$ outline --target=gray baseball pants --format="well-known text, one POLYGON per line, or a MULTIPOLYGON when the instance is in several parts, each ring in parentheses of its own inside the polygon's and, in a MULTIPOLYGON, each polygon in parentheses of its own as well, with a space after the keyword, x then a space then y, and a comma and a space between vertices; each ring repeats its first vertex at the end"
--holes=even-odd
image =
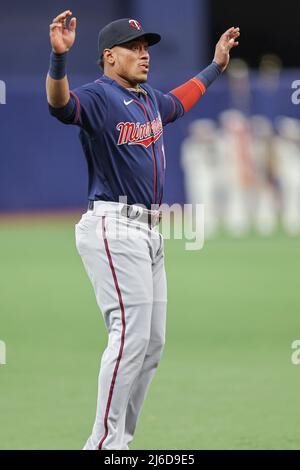
POLYGON ((76 226, 76 245, 94 289, 98 305, 102 313, 108 334, 108 344, 102 356, 98 384, 97 410, 93 430, 84 447, 85 450, 117 449, 126 451, 133 437, 138 419, 150 384, 156 371, 164 347, 166 318, 167 290, 164 263, 164 240, 157 228, 119 214, 123 204, 97 201, 93 210, 88 210, 76 226))

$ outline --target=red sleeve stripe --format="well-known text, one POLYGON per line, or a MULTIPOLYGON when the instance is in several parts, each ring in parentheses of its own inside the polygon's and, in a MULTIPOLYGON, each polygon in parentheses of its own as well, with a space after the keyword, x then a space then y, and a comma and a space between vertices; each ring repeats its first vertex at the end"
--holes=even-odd
POLYGON ((206 90, 205 85, 197 78, 195 77, 190 80, 182 85, 170 91, 170 93, 174 94, 179 100, 181 102, 185 112, 189 111, 194 104, 202 97, 206 90))
POLYGON ((80 115, 81 107, 80 102, 75 92, 71 91, 70 94, 75 97, 76 103, 76 114, 73 122, 74 124, 78 122, 80 119, 80 115))
MULTIPOLYGON (((109 391, 108 401, 107 402, 104 420, 104 424, 105 432, 98 445, 98 450, 102 450, 102 446, 105 439, 107 438, 109 430, 108 429, 108 422, 109 412, 111 407, 111 403, 112 399, 120 363, 121 361, 124 347, 125 339, 126 324, 125 317, 125 311, 121 293, 110 251, 106 234, 105 216, 102 216, 102 236, 104 243, 109 266, 111 271, 117 295, 119 304, 121 317, 122 327, 121 338, 118 356, 116 361, 109 391)), ((112 416, 110 419, 113 420, 112 416)))
POLYGON ((206 89, 205 85, 196 77, 195 77, 191 79, 200 89, 202 93, 202 95, 205 93, 206 89))
POLYGON ((173 98, 170 94, 166 95, 171 99, 173 107, 172 111, 170 115, 167 119, 166 122, 170 122, 174 116, 174 115, 176 111, 176 104, 173 98))

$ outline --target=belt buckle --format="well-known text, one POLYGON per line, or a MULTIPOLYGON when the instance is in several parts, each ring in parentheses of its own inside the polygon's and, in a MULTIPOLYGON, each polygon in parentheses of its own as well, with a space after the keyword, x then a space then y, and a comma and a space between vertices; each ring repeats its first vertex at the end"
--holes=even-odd
POLYGON ((136 205, 130 205, 124 204, 121 210, 121 214, 126 217, 132 220, 139 219, 140 217, 143 213, 143 209, 140 207, 136 205))
POLYGON ((158 211, 149 211, 148 216, 148 224, 152 227, 154 227, 160 223, 162 216, 162 215, 161 211, 157 210, 158 211))
POLYGON ((121 210, 121 215, 122 215, 132 220, 138 220, 141 222, 147 223, 149 227, 153 227, 159 224, 161 220, 162 216, 162 212, 158 210, 156 211, 152 211, 141 207, 137 205, 130 205, 124 204, 121 210))

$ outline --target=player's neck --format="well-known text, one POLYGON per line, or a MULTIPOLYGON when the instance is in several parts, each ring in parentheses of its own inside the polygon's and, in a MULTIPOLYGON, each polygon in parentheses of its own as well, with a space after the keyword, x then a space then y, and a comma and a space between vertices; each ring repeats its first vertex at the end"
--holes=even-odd
POLYGON ((105 70, 105 75, 110 78, 117 82, 117 83, 125 88, 134 88, 138 89, 139 87, 139 83, 137 82, 133 82, 118 75, 112 71, 105 70))

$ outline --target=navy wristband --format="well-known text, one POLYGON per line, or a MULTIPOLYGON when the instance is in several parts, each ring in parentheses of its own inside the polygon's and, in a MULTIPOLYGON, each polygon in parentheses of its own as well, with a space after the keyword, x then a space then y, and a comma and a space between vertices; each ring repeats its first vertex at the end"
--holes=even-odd
POLYGON ((222 72, 221 68, 214 60, 211 64, 198 74, 196 76, 203 84, 206 89, 222 72))
POLYGON ((57 52, 52 51, 50 55, 50 63, 49 72, 48 72, 50 77, 56 80, 60 80, 64 78, 66 74, 66 60, 67 52, 60 54, 55 53, 57 52))

